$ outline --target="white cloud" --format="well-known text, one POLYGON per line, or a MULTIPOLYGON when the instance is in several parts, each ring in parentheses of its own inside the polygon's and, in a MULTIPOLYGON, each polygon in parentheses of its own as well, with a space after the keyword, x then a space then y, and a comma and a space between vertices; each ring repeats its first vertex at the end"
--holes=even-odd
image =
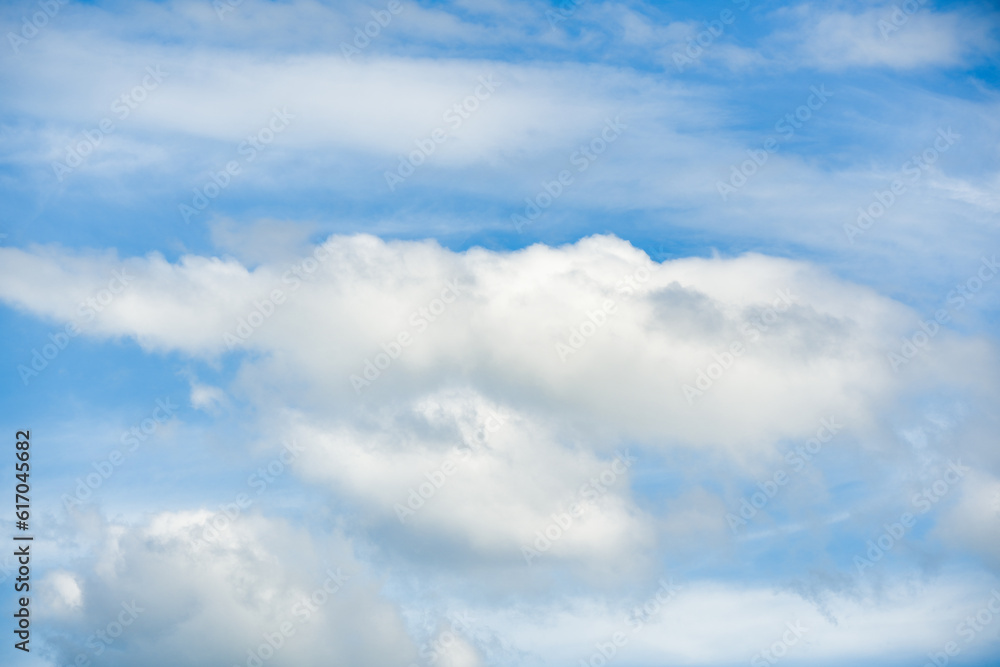
POLYGON ((787 649, 785 660, 799 664, 876 660, 889 656, 919 661, 929 651, 939 651, 946 642, 955 639, 954 628, 966 611, 983 606, 989 597, 989 580, 950 575, 935 583, 896 582, 876 595, 834 595, 829 602, 833 617, 825 617, 814 605, 796 594, 761 587, 728 585, 714 582, 672 582, 681 588, 674 598, 658 604, 654 596, 658 584, 651 584, 646 597, 638 596, 611 606, 583 597, 517 614, 490 610, 472 612, 486 625, 545 664, 575 664, 600 651, 598 644, 607 645, 617 631, 626 639, 614 659, 624 664, 748 664, 753 657, 788 635, 789 624, 798 627, 801 637, 787 649), (648 603, 653 613, 635 618, 634 610, 648 603), (942 615, 942 609, 954 610, 942 615))
MULTIPOLYGON (((969 343, 942 328, 929 348, 895 374, 886 356, 919 326, 916 314, 896 302, 798 262, 752 254, 732 259, 683 259, 657 265, 626 242, 602 235, 558 248, 535 246, 516 252, 450 251, 430 242, 387 242, 360 235, 331 238, 303 261, 263 263, 251 271, 235 261, 188 255, 171 264, 156 255, 119 261, 111 255, 76 256, 52 249, 0 249, 0 297, 11 304, 57 320, 75 318, 79 296, 100 288, 114 267, 123 266, 132 282, 86 329, 88 336, 133 337, 149 350, 175 350, 210 361, 228 353, 228 345, 250 352, 228 392, 256 406, 267 441, 297 440, 307 451, 294 464, 304 478, 320 482, 398 540, 417 533, 454 546, 465 557, 522 563, 523 548, 582 496, 581 487, 611 465, 616 450, 635 442, 650 451, 706 446, 751 473, 767 470, 779 460, 777 443, 814 436, 821 419, 832 419, 844 429, 832 447, 845 447, 851 433, 876 450, 906 393, 944 384, 991 395, 991 384, 964 385, 968 371, 992 364, 988 343, 969 343), (461 458, 458 471, 404 524, 397 510, 448 461, 461 458), (506 420, 484 445, 465 451, 493 413, 506 420)), ((604 570, 624 553, 648 558, 659 534, 717 536, 725 524, 717 505, 695 492, 672 504, 668 521, 641 512, 632 497, 631 470, 620 473, 541 559, 604 570), (700 517, 714 517, 715 523, 694 531, 700 517)), ((199 406, 216 405, 220 390, 196 387, 191 400, 199 406)))
POLYGON ((968 471, 966 478, 962 480, 956 494, 957 498, 948 497, 949 505, 935 531, 935 535, 946 545, 959 545, 968 552, 975 554, 991 568, 1000 568, 1000 545, 995 538, 997 532, 1000 528, 1000 479, 986 471, 980 469, 968 471))
POLYGON ((46 574, 41 583, 42 589, 48 593, 46 603, 55 614, 65 614, 81 607, 83 602, 82 593, 78 581, 72 573, 64 570, 53 570, 46 574))
POLYGON ((801 21, 794 34, 788 32, 783 38, 797 43, 806 63, 826 69, 841 69, 847 67, 885 67, 897 69, 960 66, 996 47, 990 32, 990 22, 961 12, 939 12, 915 1, 869 9, 860 13, 819 10, 810 5, 803 5, 787 12, 801 21))
MULTIPOLYGON (((893 373, 885 356, 918 321, 912 311, 868 289, 840 281, 802 262, 751 255, 730 259, 684 259, 657 265, 627 243, 611 237, 592 237, 561 248, 534 246, 518 252, 494 253, 477 248, 457 254, 427 242, 387 242, 362 235, 332 238, 306 259, 291 263, 265 263, 250 271, 236 261, 188 255, 171 264, 158 255, 117 261, 112 255, 76 256, 49 249, 26 251, 4 247, 1 297, 10 304, 56 320, 79 320, 79 302, 98 291, 121 266, 131 283, 91 322, 80 321, 90 335, 135 337, 143 347, 213 358, 236 346, 266 355, 245 367, 246 377, 282 375, 344 402, 375 408, 400 400, 414 404, 449 385, 470 386, 506 407, 558 417, 581 411, 587 423, 620 435, 754 449, 778 438, 812 433, 820 416, 848 415, 856 427, 874 422, 876 407, 910 381, 893 373), (368 369, 370 387, 362 380, 367 366, 403 333, 409 342, 385 370, 368 369), (703 395, 685 394, 683 385, 695 386, 701 373, 720 363, 730 367, 717 379, 700 376, 703 395), (451 281, 461 294, 441 311, 426 311, 451 281), (730 364, 727 356, 734 343, 746 350, 730 364), (598 314, 609 299, 614 312, 598 314)), ((944 331, 936 337, 934 359, 948 360, 953 337, 944 331)))
MULTIPOLYGON (((740 447, 812 430, 820 416, 851 413, 863 424, 871 419, 868 406, 890 396, 899 382, 884 359, 894 335, 906 333, 916 320, 905 308, 864 288, 839 281, 802 263, 753 255, 727 260, 686 259, 655 265, 640 251, 612 237, 593 237, 559 249, 536 246, 518 252, 495 253, 477 249, 455 254, 428 242, 388 242, 361 235, 331 238, 320 250, 331 258, 322 262, 262 265, 250 272, 236 261, 186 255, 173 265, 157 255, 118 262, 111 257, 66 257, 56 251, 4 249, 3 299, 12 304, 61 321, 77 318, 78 304, 121 265, 133 282, 84 329, 97 335, 134 337, 145 347, 213 357, 228 350, 227 335, 252 333, 240 346, 270 355, 246 371, 270 375, 279 361, 284 372, 341 399, 373 407, 396 399, 416 400, 452 382, 469 384, 505 403, 516 394, 529 397, 518 409, 532 405, 556 415, 583 409, 589 420, 616 433, 740 447), (351 381, 402 332, 413 341, 370 387, 356 388, 351 381), (735 342, 747 351, 701 396, 686 400, 682 385, 694 385, 717 356, 722 359, 735 342), (421 314, 451 280, 462 293, 440 316, 421 314), (577 351, 574 330, 590 334, 589 317, 605 320, 577 351), (595 314, 610 299, 614 313, 595 314)), ((941 336, 942 354, 947 354, 949 336, 941 336)))
POLYGON ((952 178, 942 175, 936 175, 933 184, 947 193, 949 197, 981 208, 991 213, 996 213, 1000 212, 1000 185, 1000 173, 996 173, 981 179, 981 184, 958 178, 952 178))
POLYGON ((560 433, 534 415, 509 412, 471 392, 442 391, 425 397, 416 403, 383 412, 384 418, 364 429, 298 421, 289 431, 307 452, 295 463, 304 479, 321 481, 366 506, 370 523, 387 525, 387 530, 449 542, 480 557, 503 560, 516 567, 555 560, 588 561, 606 566, 618 558, 647 551, 653 543, 650 521, 630 501, 629 468, 635 463, 623 452, 619 462, 612 456, 603 461, 587 452, 560 442, 560 433), (543 541, 537 536, 549 530, 558 537, 543 541))
MULTIPOLYGON (((398 569, 380 577, 354 554, 372 547, 337 535, 322 535, 291 527, 286 520, 245 513, 228 522, 209 510, 162 512, 134 525, 106 523, 94 515, 78 515, 60 528, 66 538, 97 558, 63 558, 67 568, 52 572, 41 581, 39 616, 58 661, 68 664, 80 653, 109 665, 141 664, 242 664, 279 631, 286 635, 266 665, 326 665, 331 659, 370 665, 407 665, 436 650, 439 664, 455 667, 477 667, 484 664, 569 664, 588 657, 621 633, 617 656, 625 664, 653 664, 667 660, 681 664, 727 664, 744 662, 786 636, 789 624, 800 629, 801 640, 789 647, 789 655, 802 662, 917 657, 956 639, 956 623, 984 606, 997 580, 980 574, 947 571, 933 580, 894 578, 873 587, 826 590, 821 603, 802 593, 764 585, 666 577, 631 586, 630 593, 512 601, 481 600, 465 586, 457 599, 432 591, 429 598, 388 599, 387 592, 398 597, 410 573, 398 569), (208 542, 204 539, 212 524, 219 529, 208 542), (100 632, 115 639, 109 644, 96 638, 100 632), (720 624, 725 624, 725 642, 719 642, 720 624), (316 596, 325 584, 331 593, 316 596)), ((618 569, 634 567, 634 555, 626 553, 615 561, 618 569)), ((968 653, 986 648, 962 646, 968 653)))
POLYGON ((66 526, 67 536, 90 542, 100 558, 96 564, 75 563, 72 575, 56 573, 43 582, 43 589, 66 594, 68 577, 80 583, 82 601, 70 613, 51 603, 37 610, 49 630, 59 664, 70 664, 81 654, 104 665, 164 665, 182 663, 192 665, 247 664, 252 651, 265 657, 267 665, 326 665, 333 661, 346 664, 406 665, 417 657, 416 646, 406 633, 395 605, 379 596, 377 584, 353 557, 351 544, 342 537, 313 537, 280 521, 245 514, 228 523, 211 543, 203 540, 206 529, 214 520, 210 511, 160 513, 137 525, 111 525, 93 517, 66 526), (267 637, 281 646, 268 658, 267 637))
POLYGON ((220 407, 224 405, 227 401, 226 396, 224 391, 217 387, 203 384, 193 381, 191 385, 190 401, 192 406, 197 409, 212 413, 216 413, 220 407))
POLYGON ((59 40, 40 44, 37 53, 9 76, 8 85, 23 92, 6 97, 2 103, 13 114, 23 113, 48 121, 46 159, 64 158, 71 139, 82 140, 82 130, 94 132, 105 117, 115 124, 88 162, 107 164, 117 155, 130 166, 153 159, 168 160, 184 150, 177 138, 228 143, 232 159, 244 159, 235 150, 241 142, 265 128, 276 108, 288 117, 288 124, 262 154, 324 147, 375 155, 388 161, 385 168, 394 168, 397 155, 408 153, 439 128, 448 138, 433 150, 433 163, 447 166, 488 163, 523 155, 535 155, 552 146, 569 146, 620 112, 623 106, 614 99, 623 90, 647 87, 641 77, 626 77, 613 68, 569 64, 545 67, 511 65, 492 60, 437 60, 393 57, 349 61, 334 53, 256 55, 225 49, 195 51, 116 41, 95 49, 89 35, 63 34, 59 40), (147 65, 163 71, 162 82, 122 118, 113 102, 142 82, 147 65), (174 137, 174 149, 164 156, 162 139, 150 140, 150 134, 174 137), (591 82, 583 88, 574 82, 581 77, 591 82), (454 111, 455 104, 465 104, 463 111, 454 111))

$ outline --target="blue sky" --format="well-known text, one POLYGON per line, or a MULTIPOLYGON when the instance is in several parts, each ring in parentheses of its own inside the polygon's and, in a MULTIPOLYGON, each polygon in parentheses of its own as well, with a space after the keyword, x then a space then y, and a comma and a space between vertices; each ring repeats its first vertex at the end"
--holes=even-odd
MULTIPOLYGON (((31 656, 5 646, 15 664, 198 665, 558 665, 919 665, 944 654, 952 665, 993 665, 1000 659, 1000 614, 987 606, 1000 585, 1000 456, 997 449, 1000 167, 997 8, 989 2, 615 2, 537 3, 484 0, 445 2, 41 2, 0 6, 0 313, 5 339, 0 358, 5 431, 33 430, 34 632, 31 656), (109 644, 92 639, 134 601, 143 611, 109 644), (300 607, 340 568, 348 578, 305 615, 300 607)), ((15 603, 3 568, 5 608, 15 603)))

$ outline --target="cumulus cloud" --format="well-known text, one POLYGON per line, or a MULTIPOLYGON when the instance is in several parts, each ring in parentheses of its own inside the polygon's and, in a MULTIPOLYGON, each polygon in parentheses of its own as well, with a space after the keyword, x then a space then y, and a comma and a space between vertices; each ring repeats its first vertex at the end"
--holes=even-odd
POLYGON ((504 561, 516 567, 552 560, 591 561, 607 566, 623 556, 640 554, 654 545, 649 520, 630 502, 629 473, 635 457, 624 450, 603 459, 588 451, 592 443, 561 443, 559 432, 529 415, 510 413, 469 391, 435 393, 397 411, 386 411, 380 423, 354 429, 303 421, 290 431, 306 451, 297 463, 304 478, 325 482, 367 507, 370 523, 412 537, 435 539, 484 559, 504 561))
MULTIPOLYGON (((885 417, 914 388, 943 383, 989 393, 988 386, 965 387, 962 368, 994 362, 985 342, 972 347, 944 328, 904 366, 888 361, 921 322, 908 307, 800 262, 752 254, 730 259, 687 259, 658 263, 615 236, 596 236, 563 247, 534 246, 515 252, 449 251, 432 242, 385 241, 366 235, 332 237, 299 260, 263 262, 251 270, 235 260, 187 255, 172 263, 155 254, 142 258, 68 254, 54 249, 2 249, 3 300, 57 321, 74 319, 80 298, 105 288, 106 276, 121 271, 130 284, 83 327, 87 336, 135 338, 147 350, 176 351, 208 361, 238 354, 243 363, 227 391, 258 408, 261 428, 277 443, 290 436, 305 449, 294 465, 301 475, 349 502, 393 541, 430 538, 469 558, 520 564, 546 530, 560 533, 539 560, 605 568, 626 553, 641 560, 654 553, 659 533, 711 535, 723 529, 723 512, 703 493, 690 489, 664 522, 637 503, 630 482, 638 467, 614 462, 633 446, 653 454, 687 446, 718 452, 749 475, 767 471, 780 461, 779 442, 804 441, 832 419, 841 435, 830 447, 841 448, 860 437, 862 450, 891 451, 885 417), (572 530, 551 528, 575 506, 572 530)), ((195 382, 191 399, 197 408, 224 408, 222 389, 195 382)))
MULTIPOLYGON (((149 350, 176 350, 210 359, 239 350, 263 355, 243 368, 246 377, 294 378, 337 403, 329 406, 332 415, 344 415, 352 404, 371 410, 398 401, 413 403, 447 386, 471 386, 501 405, 557 418, 573 415, 605 434, 755 450, 775 438, 810 434, 820 417, 844 413, 858 426, 872 423, 875 409, 902 386, 885 357, 897 340, 918 322, 911 310, 864 287, 843 282, 804 263, 752 254, 730 259, 687 259, 657 264, 627 243, 612 237, 593 237, 562 247, 532 246, 521 251, 498 253, 476 248, 457 254, 430 242, 384 242, 371 236, 332 237, 303 260, 262 264, 250 271, 236 260, 187 255, 172 264, 159 255, 118 260, 111 256, 75 256, 48 249, 4 249, 3 299, 8 303, 60 321, 77 319, 80 305, 120 270, 130 284, 82 328, 93 335, 132 337, 149 350)), ((935 341, 938 360, 952 354, 953 339, 944 331, 935 341)))
POLYGON ((120 665, 221 665, 326 665, 331 661, 355 664, 404 665, 416 658, 417 645, 409 638, 396 605, 380 596, 377 584, 353 556, 350 542, 341 537, 316 538, 283 522, 245 514, 230 519, 206 510, 160 513, 136 525, 108 523, 94 515, 76 517, 65 525, 67 538, 86 544, 95 558, 74 563, 74 572, 52 572, 41 585, 47 594, 38 614, 45 624, 51 655, 59 664, 72 664, 81 654, 93 664, 120 665))

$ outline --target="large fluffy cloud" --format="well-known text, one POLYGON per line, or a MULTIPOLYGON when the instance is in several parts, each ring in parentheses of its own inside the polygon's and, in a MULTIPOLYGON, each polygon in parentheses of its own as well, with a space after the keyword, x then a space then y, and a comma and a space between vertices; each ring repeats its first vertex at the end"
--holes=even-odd
MULTIPOLYGON (((148 350, 177 350, 203 360, 239 354, 243 364, 228 391, 259 409, 260 425, 277 443, 290 434, 306 451, 294 464, 305 478, 320 482, 392 534, 433 536, 465 553, 516 562, 555 519, 576 505, 575 527, 546 556, 604 563, 623 553, 650 553, 663 526, 634 500, 630 481, 637 468, 615 462, 631 444, 652 453, 679 447, 709 447, 752 476, 772 470, 781 460, 779 442, 804 442, 834 423, 840 436, 829 447, 891 452, 893 413, 929 385, 989 396, 994 388, 968 380, 962 369, 995 362, 986 343, 961 339, 944 327, 911 351, 902 341, 922 329, 914 312, 864 287, 848 284, 805 263, 757 255, 654 263, 627 242, 605 235, 561 247, 533 246, 517 252, 449 251, 432 242, 391 242, 359 235, 331 238, 294 262, 264 262, 251 270, 233 258, 186 256, 173 263, 156 254, 143 258, 72 255, 50 249, 3 249, 3 299, 58 321, 76 321, 88 336, 133 337, 148 350), (129 284, 107 286, 115 271, 129 284)), ((712 513, 716 529, 724 529, 722 512, 707 509, 699 492, 690 488, 690 504, 664 524, 685 532, 694 526, 678 517, 712 513)), ((214 389, 213 406, 226 398, 214 389)))
POLYGON ((847 283, 805 263, 751 254, 731 259, 687 259, 657 264, 624 241, 603 235, 558 248, 536 245, 520 251, 498 253, 476 248, 457 254, 430 242, 384 242, 369 235, 331 238, 298 261, 265 263, 250 269, 235 260, 186 255, 173 264, 157 254, 118 261, 112 256, 67 255, 58 251, 3 249, 3 297, 10 304, 62 321, 75 321, 89 335, 133 337, 148 350, 177 350, 202 358, 253 351, 244 374, 306 383, 293 404, 324 402, 327 414, 340 416, 397 402, 413 402, 446 386, 469 386, 508 407, 572 420, 619 436, 754 449, 773 438, 809 435, 822 416, 849 415, 852 425, 870 425, 881 404, 899 392, 908 373, 945 373, 950 361, 964 356, 945 327, 915 361, 894 365, 889 357, 921 321, 914 312, 867 288, 847 283), (123 272, 128 286, 112 283, 116 271, 123 272))

